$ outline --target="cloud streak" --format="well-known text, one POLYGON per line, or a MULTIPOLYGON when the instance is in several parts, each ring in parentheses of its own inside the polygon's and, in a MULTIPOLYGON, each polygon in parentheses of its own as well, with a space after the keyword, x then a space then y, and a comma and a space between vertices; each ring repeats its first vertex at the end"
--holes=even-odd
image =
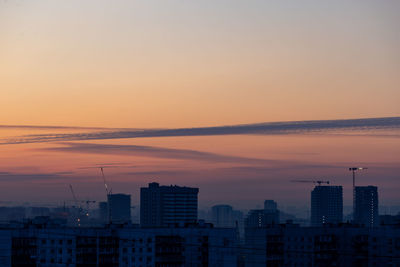
POLYGON ((65 146, 47 148, 43 148, 39 150, 53 151, 97 154, 111 154, 135 156, 145 157, 162 158, 167 159, 190 160, 220 162, 250 163, 260 163, 258 164, 276 162, 273 160, 268 160, 253 158, 241 157, 217 154, 215 153, 203 152, 194 150, 166 148, 149 146, 127 145, 102 144, 84 143, 76 143, 66 142, 61 144, 65 146))
POLYGON ((34 143, 67 141, 96 140, 155 137, 172 137, 195 136, 239 135, 247 135, 251 134, 260 135, 273 135, 304 134, 317 133, 322 134, 331 131, 360 131, 367 134, 370 132, 374 135, 373 131, 380 130, 400 130, 400 117, 388 117, 384 118, 349 119, 345 120, 324 120, 304 121, 278 122, 251 124, 226 126, 208 127, 165 129, 149 129, 145 130, 131 129, 113 130, 76 133, 52 134, 47 134, 29 135, 1 140, 0 144, 13 144, 34 143))

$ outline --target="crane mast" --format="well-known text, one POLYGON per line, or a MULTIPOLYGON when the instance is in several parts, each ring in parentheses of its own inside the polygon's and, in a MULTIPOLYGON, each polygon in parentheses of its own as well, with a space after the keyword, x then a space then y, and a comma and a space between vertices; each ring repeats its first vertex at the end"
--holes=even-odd
POLYGON ((318 186, 321 186, 321 184, 330 184, 330 182, 329 181, 317 180, 291 180, 291 182, 302 183, 309 183, 318 184, 318 186))
POLYGON ((352 176, 353 194, 353 220, 355 215, 356 197, 356 189, 355 191, 356 185, 356 175, 355 175, 357 171, 359 171, 364 170, 369 168, 361 167, 350 167, 349 170, 350 171, 352 172, 352 176))
POLYGON ((104 173, 103 167, 100 167, 105 188, 106 193, 107 205, 108 211, 108 215, 109 223, 112 223, 111 208, 110 201, 111 197, 110 197, 112 193, 112 189, 109 189, 108 187, 104 173))

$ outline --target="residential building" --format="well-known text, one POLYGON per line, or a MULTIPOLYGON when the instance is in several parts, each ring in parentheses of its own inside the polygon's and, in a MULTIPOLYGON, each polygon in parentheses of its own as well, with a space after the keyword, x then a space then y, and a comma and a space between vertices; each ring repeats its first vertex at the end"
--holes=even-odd
POLYGON ((245 235, 245 248, 242 253, 245 260, 245 266, 250 267, 273 266, 277 267, 284 266, 319 266, 323 267, 336 266, 346 267, 361 266, 400 266, 400 227, 387 226, 376 228, 371 228, 348 224, 326 224, 320 227, 301 227, 295 224, 288 223, 286 224, 276 225, 260 228, 246 228, 245 235))
POLYGON ((109 219, 113 223, 126 223, 131 222, 131 196, 126 194, 111 194, 108 196, 108 200, 107 207, 108 207, 109 219))
POLYGON ((324 186, 318 185, 312 190, 311 195, 311 226, 322 226, 323 224, 334 223, 341 223, 343 219, 343 193, 342 186, 324 186))
POLYGON ((358 224, 362 224, 369 227, 375 227, 379 225, 378 201, 378 190, 376 186, 368 186, 355 186, 355 196, 354 223, 358 224))
POLYGON ((147 188, 141 188, 140 199, 140 223, 142 227, 161 227, 175 224, 196 223, 197 219, 198 201, 198 188, 194 188, 175 186, 161 186, 157 183, 150 183, 147 188))

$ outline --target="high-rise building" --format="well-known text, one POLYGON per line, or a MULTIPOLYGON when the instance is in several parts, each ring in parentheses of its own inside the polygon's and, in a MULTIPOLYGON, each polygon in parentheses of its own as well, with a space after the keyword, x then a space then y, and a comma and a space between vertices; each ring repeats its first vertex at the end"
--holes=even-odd
POLYGON ((369 227, 379 226, 378 199, 378 191, 376 186, 355 186, 355 197, 354 222, 358 224, 362 224, 369 227))
POLYGON ((342 222, 343 218, 343 193, 342 186, 325 186, 317 185, 311 193, 311 226, 320 226, 326 223, 338 223, 342 222))
POLYGON ((112 194, 108 196, 108 207, 109 207, 108 211, 110 215, 109 218, 113 223, 123 223, 130 222, 131 220, 131 196, 126 194, 112 194))
POLYGON ((197 220, 198 198, 198 188, 193 188, 176 186, 161 186, 157 183, 150 183, 147 188, 141 188, 140 203, 140 223, 142 227, 161 227, 176 224, 195 223, 197 220))

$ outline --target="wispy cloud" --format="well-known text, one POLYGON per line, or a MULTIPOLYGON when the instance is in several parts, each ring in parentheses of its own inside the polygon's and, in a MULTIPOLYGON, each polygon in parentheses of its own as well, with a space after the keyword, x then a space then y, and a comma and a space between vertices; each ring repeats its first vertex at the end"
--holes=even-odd
POLYGON ((170 129, 160 129, 134 130, 130 129, 116 130, 106 130, 77 133, 51 134, 29 135, 6 139, 1 141, 0 144, 10 144, 33 143, 67 141, 92 140, 117 139, 133 138, 156 137, 202 136, 223 135, 245 135, 249 134, 268 135, 302 134, 315 133, 325 133, 331 131, 360 131, 367 134, 376 130, 385 130, 389 129, 396 130, 400 130, 400 117, 389 117, 385 118, 374 118, 358 119, 336 120, 295 121, 289 122, 277 122, 226 126, 170 129))
POLYGON ((52 181, 57 182, 63 181, 76 178, 71 174, 75 174, 72 172, 64 172, 42 173, 29 173, 7 172, 0 172, 0 181, 3 182, 10 182, 14 183, 25 182, 48 182, 52 181))
POLYGON ((70 126, 65 126, 47 125, 0 125, 0 129, 22 129, 41 130, 66 130, 100 130, 111 129, 113 128, 97 127, 90 127, 70 126))
POLYGON ((268 160, 253 158, 241 157, 218 154, 193 150, 181 149, 166 148, 149 146, 127 145, 101 144, 87 143, 80 143, 64 142, 66 143, 61 143, 63 146, 39 149, 42 150, 80 153, 103 154, 112 154, 159 158, 185 160, 210 161, 213 162, 225 162, 248 163, 260 163, 275 162, 272 160, 268 160))

